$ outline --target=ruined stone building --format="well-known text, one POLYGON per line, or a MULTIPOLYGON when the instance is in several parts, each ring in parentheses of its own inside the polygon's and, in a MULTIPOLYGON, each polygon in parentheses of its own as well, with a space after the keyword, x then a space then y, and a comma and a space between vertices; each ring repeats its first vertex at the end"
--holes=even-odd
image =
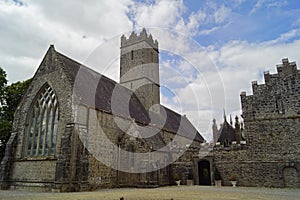
POLYGON ((300 187, 300 71, 298 70, 295 62, 289 62, 288 59, 283 59, 281 64, 277 66, 277 74, 264 73, 265 84, 259 84, 255 81, 252 82, 253 95, 246 95, 246 91, 241 93, 242 116, 244 123, 244 127, 238 123, 238 119, 236 118, 235 132, 225 119, 220 135, 214 120, 212 129, 216 138, 214 148, 208 156, 197 162, 205 163, 198 166, 209 169, 211 173, 210 181, 213 182, 214 178, 213 174, 216 167, 222 176, 223 185, 230 185, 229 178, 232 174, 236 174, 238 185, 243 186, 285 187, 300 187), (242 131, 242 137, 233 138, 241 133, 234 134, 237 129, 242 131), (240 142, 238 140, 242 138, 240 142))
POLYGON ((173 175, 179 173, 182 180, 186 179, 189 172, 194 172, 192 158, 198 154, 200 144, 205 140, 187 118, 165 107, 160 104, 159 57, 158 42, 143 30, 139 35, 132 33, 129 38, 122 36, 121 41, 120 76, 120 84, 56 51, 52 44, 48 50, 34 76, 32 82, 17 109, 13 126, 13 131, 6 147, 5 156, 1 163, 0 174, 0 184, 2 189, 32 189, 62 191, 82 191, 100 188, 109 188, 126 186, 145 187, 153 187, 174 184, 173 175))

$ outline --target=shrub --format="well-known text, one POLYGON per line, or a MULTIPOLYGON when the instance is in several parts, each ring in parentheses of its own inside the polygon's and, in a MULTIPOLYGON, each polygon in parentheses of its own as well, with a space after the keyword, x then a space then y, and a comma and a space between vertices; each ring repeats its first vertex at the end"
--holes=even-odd
POLYGON ((215 168, 214 175, 215 180, 221 180, 222 179, 219 171, 217 168, 215 168))
POLYGON ((193 174, 190 172, 188 175, 188 180, 193 180, 193 174))
POLYGON ((237 179, 237 175, 233 173, 233 174, 230 175, 229 180, 230 181, 236 181, 237 179))
POLYGON ((180 175, 179 177, 178 173, 175 173, 173 177, 174 179, 174 181, 179 181, 180 179, 180 175))

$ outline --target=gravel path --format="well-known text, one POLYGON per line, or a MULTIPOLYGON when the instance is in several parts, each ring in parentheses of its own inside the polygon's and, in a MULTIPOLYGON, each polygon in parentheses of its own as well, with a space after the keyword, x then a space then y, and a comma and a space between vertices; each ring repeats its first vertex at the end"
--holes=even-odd
POLYGON ((118 200, 122 197, 126 200, 172 200, 181 200, 185 199, 192 200, 239 200, 237 199, 246 200, 300 200, 300 189, 285 189, 265 188, 227 187, 223 187, 219 188, 215 187, 193 186, 173 186, 169 187, 164 187, 152 189, 132 189, 127 188, 117 189, 108 189, 91 192, 67 193, 44 193, 38 192, 16 191, 11 190, 7 191, 0 190, 0 200, 53 200, 57 199, 66 200, 118 200))

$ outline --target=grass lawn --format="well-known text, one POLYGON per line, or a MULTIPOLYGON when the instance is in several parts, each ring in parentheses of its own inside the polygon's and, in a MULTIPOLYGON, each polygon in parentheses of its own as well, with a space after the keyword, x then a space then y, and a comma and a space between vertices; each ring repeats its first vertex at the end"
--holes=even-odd
POLYGON ((152 189, 136 189, 132 188, 112 189, 99 190, 91 192, 67 193, 44 193, 38 192, 16 191, 11 190, 5 191, 0 191, 0 199, 19 200, 52 200, 56 199, 69 200, 118 200, 122 197, 126 200, 202 200, 232 200, 236 199, 247 200, 300 200, 300 189, 285 189, 263 188, 252 188, 238 187, 234 188, 230 187, 221 187, 219 188, 215 187, 193 186, 173 186, 171 187, 164 187, 152 189))

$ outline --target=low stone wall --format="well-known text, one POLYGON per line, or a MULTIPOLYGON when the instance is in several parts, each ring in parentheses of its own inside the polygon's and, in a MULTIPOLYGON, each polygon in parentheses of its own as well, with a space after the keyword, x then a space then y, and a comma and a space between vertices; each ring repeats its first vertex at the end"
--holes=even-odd
POLYGON ((239 151, 222 151, 214 152, 215 155, 214 160, 215 167, 217 167, 220 172, 222 179, 222 185, 231 185, 229 178, 232 174, 236 174, 238 183, 238 186, 263 187, 300 187, 299 180, 299 171, 297 174, 298 169, 300 169, 300 162, 294 161, 270 160, 266 159, 265 161, 259 160, 251 160, 251 156, 249 155, 249 151, 245 150, 239 151), (290 170, 285 170, 287 168, 290 170))
POLYGON ((52 159, 54 160, 43 160, 21 161, 15 161, 12 166, 11 172, 11 176, 9 182, 10 188, 13 189, 23 189, 25 188, 29 190, 33 190, 50 191, 55 178, 55 176, 56 160, 52 159))

